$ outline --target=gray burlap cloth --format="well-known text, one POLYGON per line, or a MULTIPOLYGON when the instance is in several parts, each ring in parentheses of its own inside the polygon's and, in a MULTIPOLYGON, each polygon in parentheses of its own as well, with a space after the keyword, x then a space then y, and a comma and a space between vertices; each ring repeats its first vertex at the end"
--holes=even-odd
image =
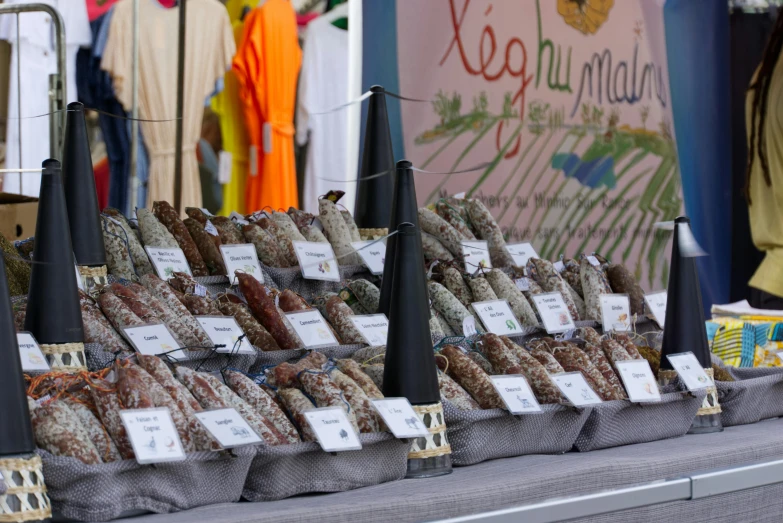
POLYGON ((578 409, 560 405, 541 405, 542 413, 515 416, 503 409, 473 410, 463 410, 442 399, 449 440, 452 450, 452 464, 457 465, 470 465, 493 459, 531 454, 557 454, 566 452, 571 449, 590 413, 590 408, 578 409))
POLYGON ((235 502, 240 499, 243 485, 255 453, 255 448, 237 448, 230 453, 200 452, 188 454, 186 461, 148 465, 140 465, 134 460, 92 465, 86 465, 73 458, 54 456, 45 451, 37 450, 43 461, 43 472, 54 512, 61 517, 81 521, 109 521, 131 512, 169 513, 212 504, 235 502))
POLYGON ((583 452, 618 446, 661 440, 681 436, 687 433, 691 426, 694 418, 704 399, 705 391, 698 391, 694 393, 682 392, 667 392, 672 389, 667 388, 662 391, 660 402, 650 403, 633 403, 627 400, 609 401, 592 406, 591 413, 574 444, 575 450, 583 452))
POLYGON ((275 268, 262 265, 265 282, 270 281, 274 283, 273 287, 280 289, 289 289, 298 294, 310 302, 316 297, 328 292, 338 293, 344 286, 345 280, 363 278, 371 281, 375 278, 364 265, 347 265, 339 267, 340 281, 327 281, 304 279, 300 267, 284 268, 275 268))
POLYGON ((721 418, 724 427, 753 423, 766 419, 783 416, 783 368, 739 368, 724 366, 736 381, 715 381, 719 400, 722 409, 721 418))
MULTIPOLYGON (((289 350, 258 352, 256 361, 250 369, 253 374, 261 372, 267 367, 277 365, 286 361, 291 362, 295 361, 308 354, 312 350, 306 349, 295 349, 289 350)), ((348 345, 339 345, 314 349, 312 351, 322 353, 329 358, 338 359, 349 358, 359 349, 365 346, 360 344, 350 344, 348 345)))
POLYGON ((258 447, 244 485, 243 498, 252 501, 271 501, 308 493, 331 492, 340 492, 403 479, 407 469, 407 457, 410 447, 410 441, 395 439, 390 433, 374 433, 359 435, 362 446, 361 450, 327 453, 315 442, 296 443, 291 445, 258 447))

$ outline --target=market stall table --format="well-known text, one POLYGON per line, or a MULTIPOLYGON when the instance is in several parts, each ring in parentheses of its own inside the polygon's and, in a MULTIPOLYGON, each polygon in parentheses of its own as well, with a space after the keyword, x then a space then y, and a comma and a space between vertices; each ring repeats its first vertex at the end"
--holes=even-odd
MULTIPOLYGON (((482 513, 537 503, 550 499, 578 496, 663 480, 686 477, 698 472, 783 459, 783 418, 754 424, 728 428, 722 433, 699 435, 585 453, 572 453, 556 456, 535 455, 491 461, 468 467, 456 468, 452 475, 432 479, 406 480, 342 493, 292 498, 276 502, 215 505, 168 515, 148 515, 126 520, 130 523, 171 523, 209 521, 214 523, 253 522, 287 523, 317 520, 321 523, 345 521, 430 521, 482 513)), ((587 521, 727 521, 779 521, 783 508, 783 483, 774 483, 767 486, 698 499, 664 503, 593 517, 587 521)), ((529 519, 520 515, 512 516, 505 521, 529 519)))

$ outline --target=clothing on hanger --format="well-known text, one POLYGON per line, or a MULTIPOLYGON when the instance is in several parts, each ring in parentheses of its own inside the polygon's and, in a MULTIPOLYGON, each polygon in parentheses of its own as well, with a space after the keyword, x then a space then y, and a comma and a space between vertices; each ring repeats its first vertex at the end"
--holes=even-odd
MULTIPOLYGON (((8 123, 6 131, 6 168, 11 169, 21 168, 26 169, 40 168, 42 161, 50 157, 49 117, 17 119, 49 113, 49 75, 57 72, 54 25, 49 14, 44 12, 31 12, 19 15, 19 43, 16 42, 16 14, 0 15, 0 39, 12 42, 11 63, 9 71, 8 123), (19 87, 17 83, 17 44, 20 57, 19 87), (21 115, 17 107, 21 101, 21 115), (18 130, 21 123, 21 136, 18 130)), ((76 80, 76 55, 80 46, 89 46, 92 40, 85 2, 69 0, 6 0, 3 5, 20 5, 32 3, 44 3, 57 9, 61 15, 65 26, 66 50, 66 104, 78 99, 76 80)), ((37 197, 40 190, 40 174, 26 173, 20 175, 15 172, 4 176, 3 191, 37 197)))
MULTIPOLYGON (((150 159, 147 206, 158 200, 174 201, 174 170, 175 156, 178 44, 178 8, 165 9, 157 0, 139 0, 139 17, 145 22, 139 26, 139 117, 148 120, 171 120, 164 122, 140 122, 150 159)), ((213 92, 217 79, 222 76, 230 65, 235 49, 230 22, 225 8, 218 0, 188 0, 185 64, 182 164, 182 186, 181 203, 183 208, 189 206, 202 207, 202 197, 195 149, 199 138, 205 98, 213 92)), ((127 0, 116 4, 101 67, 111 74, 116 94, 126 111, 131 109, 132 47, 132 2, 127 0)))
POLYGON ((347 180, 356 178, 348 172, 347 150, 348 128, 347 111, 338 111, 326 114, 311 115, 311 113, 325 110, 348 102, 348 33, 336 27, 325 16, 310 22, 304 47, 303 60, 299 83, 296 128, 296 140, 301 146, 309 141, 307 155, 304 188, 301 204, 304 210, 315 214, 319 212, 318 197, 325 194, 330 190, 341 190, 347 193, 341 200, 349 211, 353 214, 357 183, 348 183, 347 180), (345 183, 328 182, 320 178, 345 179, 345 183))
POLYGON ((249 141, 249 170, 246 193, 246 211, 252 212, 268 206, 276 209, 299 205, 293 146, 296 86, 302 55, 298 42, 295 10, 289 0, 267 0, 260 8, 256 8, 246 17, 244 31, 233 65, 239 84, 239 90, 249 141))

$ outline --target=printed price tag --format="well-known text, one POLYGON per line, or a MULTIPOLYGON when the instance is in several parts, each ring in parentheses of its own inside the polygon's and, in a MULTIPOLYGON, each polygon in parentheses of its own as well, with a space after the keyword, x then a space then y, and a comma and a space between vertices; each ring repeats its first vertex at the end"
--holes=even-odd
POLYGON ((340 276, 339 267, 333 251, 331 245, 327 243, 295 241, 293 243, 303 277, 307 279, 334 281, 340 281, 340 276))
POLYGON ((518 267, 525 267, 529 258, 537 258, 539 257, 531 243, 527 242, 526 243, 508 244, 506 247, 514 262, 514 265, 518 267))
POLYGON ((458 199, 465 199, 466 194, 465 192, 461 192, 454 195, 453 194, 453 198, 458 199))
POLYGON ((137 352, 147 355, 159 355, 165 353, 176 360, 187 359, 187 352, 183 350, 174 351, 181 346, 175 339, 165 324, 153 324, 149 325, 122 328, 123 333, 137 352))
POLYGON ((685 352, 685 353, 666 355, 673 368, 690 391, 703 389, 713 385, 713 381, 707 374, 696 357, 692 352, 685 352))
POLYGON ((220 249, 227 271, 230 276, 232 285, 237 284, 237 278, 235 272, 238 270, 252 276, 263 284, 264 282, 263 274, 257 256, 257 252, 254 244, 234 244, 232 245, 221 245, 220 249))
POLYGON ((648 309, 657 323, 662 328, 664 327, 665 321, 668 291, 663 291, 643 296, 648 309))
POLYGON ((385 314, 375 314, 373 315, 356 315, 350 317, 354 325, 366 341, 371 346, 377 346, 386 345, 387 341, 389 323, 385 314))
POLYGON ((373 275, 382 275, 384 271, 384 267, 386 252, 386 245, 381 241, 362 241, 351 243, 352 247, 359 253, 365 265, 373 275))
POLYGON ((471 305, 478 315, 488 331, 500 335, 512 335, 521 334, 524 332, 511 310, 506 300, 494 300, 472 303, 471 305))
POLYGON ((468 337, 475 335, 477 332, 474 316, 470 315, 463 318, 463 323, 462 327, 463 331, 463 336, 468 337))
POLYGON ((18 347, 23 371, 50 371, 50 367, 36 340, 30 332, 19 332, 17 335, 18 347))
POLYGON ((225 449, 261 443, 263 441, 258 435, 234 408, 226 408, 222 409, 207 410, 196 412, 195 416, 220 445, 225 449))
POLYGON ((520 291, 529 291, 530 289, 530 282, 528 278, 527 277, 523 277, 515 280, 515 283, 517 287, 520 291))
POLYGON ((322 449, 327 452, 332 452, 361 449, 362 445, 353 427, 349 421, 344 410, 340 407, 327 407, 305 411, 304 415, 313 430, 322 449))
POLYGON ((554 292, 535 295, 532 297, 547 332, 551 334, 560 333, 575 329, 576 327, 567 306, 564 301, 562 295, 558 292, 554 292))
POLYGON ((206 297, 208 293, 207 288, 203 285, 197 282, 194 288, 194 294, 195 294, 202 297, 206 297))
POLYGON ((241 225, 245 225, 250 223, 250 222, 246 220, 244 216, 240 214, 235 211, 233 211, 229 214, 229 218, 234 222, 241 225))
POLYGON ((466 270, 471 274, 475 273, 482 268, 488 269, 492 268, 488 245, 488 241, 462 241, 461 244, 466 270))
POLYGON ((550 377, 569 401, 575 406, 582 406, 603 403, 600 398, 588 384, 580 372, 570 372, 570 373, 551 374, 550 377))
POLYGON ((526 379, 521 375, 495 375, 490 377, 496 390, 503 400, 506 405, 508 411, 512 414, 523 414, 527 413, 540 412, 541 408, 536 399, 526 379))
POLYGON ((628 394, 630 401, 635 402, 657 402, 661 401, 660 392, 654 375, 647 360, 642 359, 640 360, 634 360, 618 361, 616 367, 628 394))
POLYGON ((395 437, 399 439, 408 438, 423 437, 429 435, 429 431, 413 409, 408 399, 403 397, 401 398, 393 398, 373 399, 371 402, 395 437))
POLYGON ((613 331, 624 332, 629 331, 631 327, 630 303, 628 295, 622 294, 601 294, 599 297, 602 317, 603 329, 605 333, 613 331))
POLYGON ((218 182, 221 184, 227 184, 231 182, 232 168, 232 153, 221 149, 218 156, 218 182))
POLYGON ((557 261, 553 263, 553 265, 554 269, 559 273, 563 272, 565 268, 564 263, 561 261, 557 261))
POLYGON ((233 316, 196 316, 196 318, 214 345, 225 345, 215 350, 219 353, 248 354, 255 354, 255 350, 247 337, 243 337, 239 343, 239 338, 245 334, 233 316))
POLYGON ((593 255, 589 255, 591 256, 587 256, 587 259, 590 264, 597 267, 601 265, 601 262, 593 255))
POLYGON ((142 464, 181 461, 186 458, 178 433, 172 419, 168 408, 121 410, 120 415, 133 449, 137 463, 142 464))
POLYGON ((212 222, 208 219, 205 225, 205 231, 209 234, 216 237, 219 237, 219 232, 212 222))
POLYGON ((321 347, 339 345, 339 344, 322 315, 317 309, 300 311, 285 314, 297 334, 302 341, 305 347, 310 349, 321 347))
POLYGON ((173 277, 174 272, 181 272, 192 276, 191 270, 182 249, 178 248, 167 248, 144 246, 152 262, 159 277, 165 281, 173 277))

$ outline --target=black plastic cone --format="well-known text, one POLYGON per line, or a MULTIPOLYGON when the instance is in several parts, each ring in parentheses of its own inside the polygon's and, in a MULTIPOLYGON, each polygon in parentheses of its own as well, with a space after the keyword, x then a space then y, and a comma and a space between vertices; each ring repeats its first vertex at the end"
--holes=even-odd
POLYGON ((394 265, 394 292, 391 302, 383 384, 383 392, 386 397, 406 397, 412 405, 422 405, 439 403, 440 397, 435 359, 429 325, 429 301, 421 240, 416 226, 409 223, 399 225, 397 237, 397 250, 394 265))
POLYGON ((0 398, 2 398, 2 408, 0 408, 0 456, 28 454, 34 451, 35 446, 25 390, 25 386, 13 318, 13 314, 5 268, 5 255, 0 251, 0 358, 3 363, 0 367, 0 398))
POLYGON ((365 132, 361 167, 357 191, 354 219, 360 228, 382 228, 388 225, 391 213, 392 203, 391 199, 393 183, 391 175, 377 177, 366 180, 364 178, 383 172, 390 171, 394 168, 394 158, 384 88, 379 86, 372 86, 369 102, 365 132))
POLYGON ((84 113, 84 105, 78 102, 68 104, 64 143, 62 168, 64 187, 74 254, 78 265, 91 266, 106 265, 105 252, 100 221, 100 214, 84 113))
POLYGON ((711 367, 711 357, 705 329, 705 320, 699 281, 695 257, 684 257, 680 251, 678 229, 682 223, 686 227, 690 227, 690 220, 686 217, 678 217, 675 221, 669 280, 667 292, 667 302, 660 369, 673 370, 666 355, 692 351, 705 369, 711 367))
POLYGON ((83 342, 83 328, 68 218, 59 161, 50 159, 43 162, 43 166, 30 285, 26 310, 25 329, 31 332, 40 344, 54 344, 83 342))
MULTIPOLYGON (((415 226, 420 245, 421 239, 418 223, 418 209, 412 163, 406 160, 397 161, 391 216, 388 225, 389 233, 396 230, 401 223, 410 223, 415 226)), ((386 244, 386 253, 379 305, 379 312, 388 315, 391 301, 394 265, 396 253, 397 235, 388 237, 386 244)), ((422 258, 422 267, 425 265, 422 258)))

